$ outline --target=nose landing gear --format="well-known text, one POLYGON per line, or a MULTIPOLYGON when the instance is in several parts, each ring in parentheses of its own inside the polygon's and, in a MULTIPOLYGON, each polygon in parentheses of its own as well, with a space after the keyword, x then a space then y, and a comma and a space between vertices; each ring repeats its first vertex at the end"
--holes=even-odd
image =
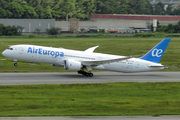
POLYGON ((14 66, 18 66, 18 64, 16 63, 14 63, 14 66))
POLYGON ((14 63, 15 61, 14 66, 18 66, 17 61, 17 59, 13 59, 14 63))

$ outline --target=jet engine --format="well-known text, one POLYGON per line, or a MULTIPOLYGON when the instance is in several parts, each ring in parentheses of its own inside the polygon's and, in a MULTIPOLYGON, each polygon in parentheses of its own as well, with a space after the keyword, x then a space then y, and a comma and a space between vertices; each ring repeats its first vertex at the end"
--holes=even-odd
POLYGON ((69 60, 64 60, 64 69, 67 70, 77 71, 81 70, 82 66, 82 64, 78 61, 73 60, 71 59, 67 59, 69 60))

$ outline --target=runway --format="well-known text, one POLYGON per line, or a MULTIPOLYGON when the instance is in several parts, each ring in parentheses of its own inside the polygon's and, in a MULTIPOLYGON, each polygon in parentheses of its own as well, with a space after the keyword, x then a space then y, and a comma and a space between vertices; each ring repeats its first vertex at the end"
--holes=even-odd
POLYGON ((59 117, 61 116, 44 117, 0 117, 0 120, 179 120, 180 116, 179 115, 175 115, 167 116, 169 115, 164 115, 162 116, 65 116, 59 117))
POLYGON ((180 72, 154 72, 134 73, 126 73, 106 72, 94 72, 94 76, 92 77, 87 77, 77 74, 79 73, 73 72, 64 72, 60 73, 54 72, 56 73, 0 73, 0 85, 19 85, 38 84, 68 84, 87 83, 100 83, 119 82, 138 82, 142 83, 147 82, 180 82, 180 72))
MULTIPOLYGON (((94 77, 87 77, 80 75, 75 72, 65 72, 59 73, 55 72, 57 73, 0 73, 0 85, 18 85, 39 84, 66 84, 87 83, 99 83, 120 82, 138 82, 142 83, 147 82, 180 82, 180 72, 154 72, 134 73, 126 73, 106 72, 94 72, 94 77)), ((32 120, 30 119, 37 120, 78 120, 120 120, 118 119, 127 120, 170 120, 168 119, 175 120, 179 120, 180 116, 178 115, 173 116, 169 115, 171 116, 90 116, 92 117, 84 116, 80 117, 76 116, 72 117, 73 116, 61 117, 32 117, 0 117, 0 119, 5 120, 3 119, 10 120, 15 120, 13 119, 20 120, 32 120)))

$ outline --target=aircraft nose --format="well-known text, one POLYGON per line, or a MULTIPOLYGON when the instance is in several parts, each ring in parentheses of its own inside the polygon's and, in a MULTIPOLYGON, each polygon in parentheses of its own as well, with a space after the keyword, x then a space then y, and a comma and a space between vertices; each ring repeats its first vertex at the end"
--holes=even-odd
POLYGON ((3 56, 5 56, 6 51, 4 50, 2 53, 3 56))

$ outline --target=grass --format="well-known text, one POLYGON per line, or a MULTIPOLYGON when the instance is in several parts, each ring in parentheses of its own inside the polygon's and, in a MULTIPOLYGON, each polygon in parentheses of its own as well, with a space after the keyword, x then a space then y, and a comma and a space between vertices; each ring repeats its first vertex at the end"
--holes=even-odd
MULTIPOLYGON (((0 116, 67 116, 108 115, 180 115, 180 83, 104 83, 102 84, 85 84, 63 85, 32 85, 10 86, 0 86, 0 116)), ((117 37, 107 38, 58 38, 9 38, 2 37, 0 40, 0 53, 9 46, 7 45, 24 44, 30 44, 46 46, 61 47, 69 49, 84 50, 90 47, 98 45, 101 46, 94 51, 97 52, 120 55, 133 55, 144 54, 163 39, 163 37, 155 38, 128 37, 120 38, 117 37)), ((6 58, 0 54, 0 59, 7 59, 5 60, 0 60, 0 72, 59 72, 66 71, 62 68, 52 67, 48 64, 36 63, 21 61, 18 62, 19 66, 15 68, 11 59, 6 58)), ((161 63, 168 66, 177 66, 175 67, 169 67, 168 71, 180 71, 180 38, 174 36, 161 60, 161 63)))
POLYGON ((101 84, 85 84, 63 85, 34 85, 12 86, 0 86, 0 116, 83 116, 94 115, 98 116, 103 115, 156 115, 180 115, 180 83, 105 83, 101 84))
MULTIPOLYGON (((123 55, 127 56, 132 55, 134 55, 144 54, 148 51, 158 43, 165 38, 157 38, 151 37, 147 38, 137 37, 127 37, 121 38, 113 37, 111 38, 42 38, 25 38, 27 39, 19 38, 0 38, 0 52, 1 52, 7 48, 8 48, 8 45, 25 44, 30 44, 46 46, 61 47, 69 49, 81 50, 85 50, 90 47, 98 45, 101 46, 94 51, 97 52, 110 54, 123 55)), ((52 67, 50 66, 52 65, 39 63, 31 64, 31 62, 26 62, 20 61, 18 62, 19 66, 14 68, 13 63, 14 63, 11 59, 7 58, 6 58, 0 54, 0 59, 7 59, 4 61, 5 60, 0 60, 0 72, 59 72, 66 71, 62 68, 52 67)), ((167 66, 175 66, 177 67, 172 67, 166 70, 171 71, 179 71, 180 64, 180 38, 178 37, 173 37, 171 41, 165 52, 164 56, 162 58, 161 63, 167 66)))

